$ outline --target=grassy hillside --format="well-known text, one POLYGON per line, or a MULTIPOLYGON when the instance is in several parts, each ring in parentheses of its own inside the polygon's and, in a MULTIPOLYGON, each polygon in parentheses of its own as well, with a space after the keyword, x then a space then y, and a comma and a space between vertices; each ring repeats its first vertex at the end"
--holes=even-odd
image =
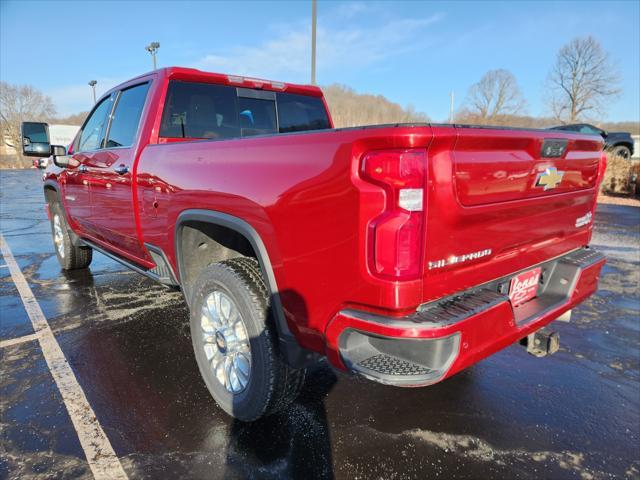
POLYGON ((336 128, 389 123, 429 122, 428 116, 423 113, 417 112, 410 106, 404 108, 400 105, 390 101, 382 95, 361 94, 344 85, 333 84, 323 88, 324 93, 336 128))

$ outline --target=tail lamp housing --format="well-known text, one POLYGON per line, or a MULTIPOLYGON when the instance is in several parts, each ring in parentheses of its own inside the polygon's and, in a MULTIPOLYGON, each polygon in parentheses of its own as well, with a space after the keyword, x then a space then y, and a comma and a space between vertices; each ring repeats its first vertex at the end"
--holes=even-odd
POLYGON ((363 157, 361 167, 361 176, 364 180, 381 188, 384 192, 384 211, 369 222, 367 236, 369 269, 378 276, 398 280, 407 280, 419 277, 422 271, 423 245, 425 215, 424 194, 426 159, 426 152, 421 149, 389 149, 369 152, 363 157))
POLYGON ((600 185, 604 179, 605 171, 606 171, 607 163, 608 160, 606 152, 603 150, 601 154, 601 156, 599 164, 598 175, 596 185, 597 189, 599 189, 600 185))

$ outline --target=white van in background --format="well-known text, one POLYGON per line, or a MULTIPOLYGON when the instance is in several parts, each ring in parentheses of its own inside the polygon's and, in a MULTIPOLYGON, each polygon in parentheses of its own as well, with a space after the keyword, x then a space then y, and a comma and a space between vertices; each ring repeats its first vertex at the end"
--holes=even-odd
POLYGON ((72 142, 80 127, 75 125, 49 124, 49 130, 50 144, 55 145, 68 146, 72 142))
MULTIPOLYGON (((48 124, 50 143, 52 145, 59 145, 67 147, 71 144, 80 127, 75 125, 48 124)), ((44 158, 36 158, 33 162, 34 167, 43 169, 47 167, 50 157, 46 157, 44 158)))

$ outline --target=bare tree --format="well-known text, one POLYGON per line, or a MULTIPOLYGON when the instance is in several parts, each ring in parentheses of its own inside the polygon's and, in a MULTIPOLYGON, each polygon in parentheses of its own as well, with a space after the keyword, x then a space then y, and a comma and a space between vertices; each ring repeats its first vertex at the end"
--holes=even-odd
POLYGON ((79 126, 83 124, 89 113, 89 111, 83 111, 78 113, 69 115, 64 117, 56 117, 51 119, 51 123, 73 125, 77 125, 79 126))
POLYGON ((476 118, 478 123, 494 123, 501 116, 518 114, 525 110, 526 104, 513 74, 505 69, 489 70, 483 76, 479 82, 471 86, 468 92, 463 111, 466 115, 476 118))
POLYGON ((0 142, 3 142, 6 146, 14 147, 19 155, 21 150, 20 141, 20 126, 23 121, 46 121, 55 114, 55 108, 51 99, 33 87, 28 85, 14 85, 4 82, 0 82, 0 142))
POLYGON ((559 120, 569 123, 575 122, 586 113, 602 113, 605 100, 620 93, 618 88, 619 78, 617 71, 610 61, 608 55, 602 48, 598 41, 589 35, 585 38, 576 38, 560 49, 557 55, 556 62, 547 78, 551 88, 551 97, 550 101, 553 114, 559 120))

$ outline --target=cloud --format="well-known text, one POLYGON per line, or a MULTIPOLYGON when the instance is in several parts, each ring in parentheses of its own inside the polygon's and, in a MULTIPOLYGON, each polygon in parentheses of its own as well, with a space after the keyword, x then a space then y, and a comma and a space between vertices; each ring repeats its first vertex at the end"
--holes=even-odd
MULTIPOLYGON (((318 77, 320 81, 327 78, 340 78, 340 72, 369 69, 383 67, 386 59, 423 49, 437 38, 428 34, 431 27, 443 19, 443 14, 435 14, 421 18, 391 18, 388 11, 376 4, 350 2, 340 4, 335 8, 323 12, 318 21, 317 40, 317 61, 318 77), (367 21, 354 23, 356 17, 367 21)), ((211 52, 188 65, 203 70, 304 83, 309 82, 310 66, 310 23, 308 18, 303 21, 287 24, 277 23, 264 27, 271 39, 256 45, 240 45, 211 52)), ((89 110, 93 107, 91 87, 84 82, 45 89, 44 93, 53 99, 60 117, 89 110)), ((97 78, 96 93, 98 97, 109 89, 127 79, 124 75, 118 78, 97 78)))
MULTIPOLYGON (((336 73, 343 69, 353 69, 369 67, 381 63, 387 58, 422 49, 429 41, 424 31, 444 17, 440 14, 435 14, 425 18, 384 19, 377 25, 362 27, 347 26, 328 28, 323 23, 335 24, 339 22, 319 22, 317 33, 317 65, 319 76, 336 73)), ((276 32, 275 37, 258 46, 240 46, 226 50, 222 53, 211 53, 194 62, 193 66, 199 69, 226 73, 304 82, 308 80, 310 57, 310 29, 308 25, 300 24, 291 28, 285 29, 281 26, 273 26, 269 29, 276 32)), ((357 5, 356 10, 365 8, 357 5)))

